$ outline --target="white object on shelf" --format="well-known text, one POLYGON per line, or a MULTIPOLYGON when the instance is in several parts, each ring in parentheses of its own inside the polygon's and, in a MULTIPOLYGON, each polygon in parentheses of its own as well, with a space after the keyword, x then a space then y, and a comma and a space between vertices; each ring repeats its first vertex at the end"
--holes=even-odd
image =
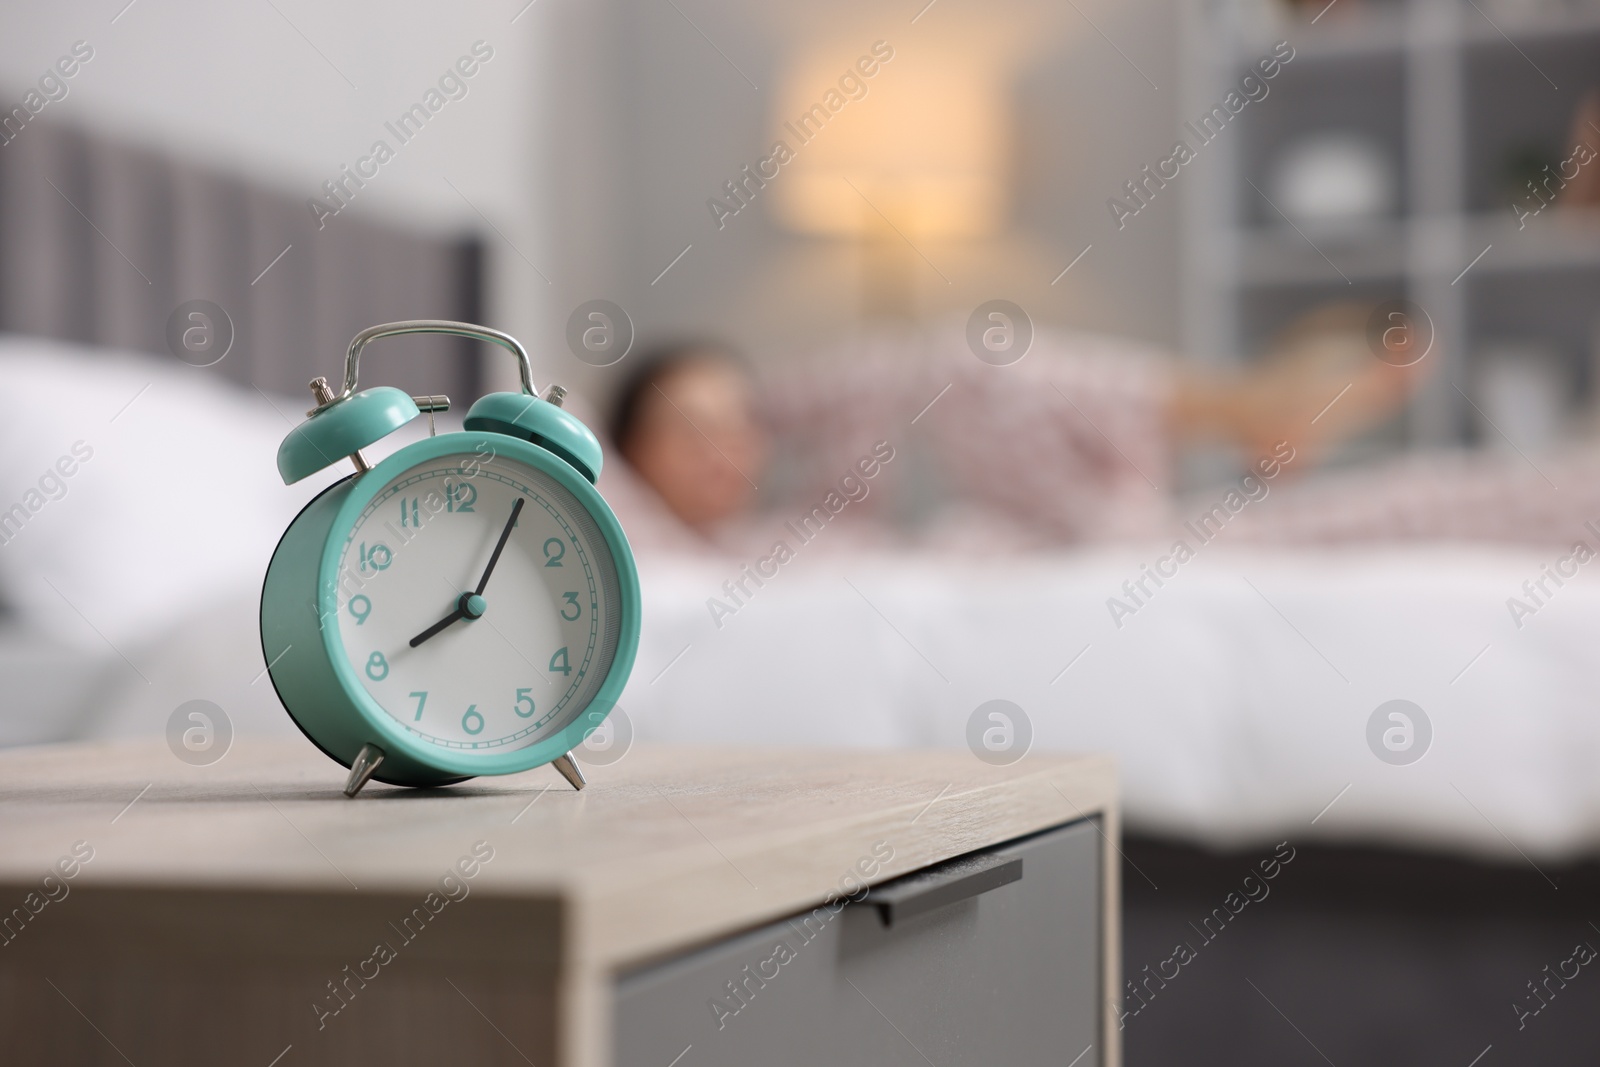
POLYGON ((1561 354, 1540 341, 1498 343, 1482 352, 1475 383, 1478 405, 1484 441, 1504 451, 1536 452, 1548 449, 1559 439, 1566 413, 1565 397, 1570 387, 1561 354))
POLYGON ((1297 225, 1325 228, 1380 218, 1395 210, 1395 170, 1385 152, 1369 138, 1355 133, 1329 131, 1306 135, 1287 148, 1275 166, 1271 182, 1277 206, 1297 225))

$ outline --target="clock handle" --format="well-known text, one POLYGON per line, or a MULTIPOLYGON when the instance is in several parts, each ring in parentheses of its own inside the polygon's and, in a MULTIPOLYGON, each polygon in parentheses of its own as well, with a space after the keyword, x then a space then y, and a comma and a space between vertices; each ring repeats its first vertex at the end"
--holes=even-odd
POLYGON ((530 357, 523 345, 513 337, 501 331, 468 323, 446 320, 407 320, 369 327, 356 334, 348 348, 345 376, 342 391, 325 403, 319 403, 319 409, 347 398, 353 394, 357 386, 360 355, 366 345, 381 338, 411 334, 442 334, 467 337, 491 342, 507 349, 517 357, 522 390, 526 395, 537 396, 538 392, 533 383, 530 357))

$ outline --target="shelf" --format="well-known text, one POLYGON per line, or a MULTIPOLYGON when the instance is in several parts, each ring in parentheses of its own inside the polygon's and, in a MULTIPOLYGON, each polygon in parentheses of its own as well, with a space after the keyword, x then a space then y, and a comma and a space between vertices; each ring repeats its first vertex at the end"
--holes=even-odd
MULTIPOLYGON (((1392 219, 1355 225, 1337 234, 1301 233, 1284 224, 1236 230, 1240 261, 1239 284, 1253 288, 1334 284, 1401 280, 1416 270, 1417 257, 1408 257, 1407 245, 1420 239, 1407 231, 1418 223, 1392 219)), ((1474 276, 1600 268, 1600 209, 1553 208, 1532 219, 1521 230, 1511 212, 1468 216, 1453 221, 1461 227, 1462 268, 1487 247, 1491 251, 1471 267, 1474 276)), ((1437 264, 1435 275, 1460 269, 1452 264, 1437 264)), ((1450 226, 1452 219, 1430 221, 1436 230, 1450 226)))
POLYGON ((1525 16, 1517 17, 1497 15, 1492 9, 1486 9, 1487 15, 1464 2, 1462 33, 1463 43, 1471 47, 1504 45, 1509 41, 1514 44, 1540 44, 1548 42, 1565 42, 1570 38, 1588 35, 1600 36, 1600 9, 1579 14, 1525 16))
POLYGON ((1368 13, 1358 18, 1312 25, 1308 22, 1296 20, 1284 23, 1266 46, 1278 40, 1289 39, 1296 51, 1294 63, 1327 61, 1340 59, 1397 56, 1405 50, 1407 38, 1407 20, 1399 9, 1368 13))
POLYGON ((1591 269, 1600 267, 1600 209, 1551 208, 1528 220, 1526 227, 1519 230, 1517 221, 1508 209, 1504 214, 1478 215, 1467 220, 1464 240, 1469 258, 1490 245, 1491 251, 1473 268, 1473 272, 1488 275, 1549 271, 1567 269, 1591 269))
POLYGON ((1328 284, 1343 286, 1350 282, 1382 282, 1402 280, 1406 272, 1405 225, 1392 219, 1359 224, 1332 235, 1307 230, 1304 234, 1284 224, 1247 228, 1238 233, 1241 284, 1254 288, 1328 284))
MULTIPOLYGON (((1600 84, 1600 0, 1569 0, 1562 10, 1524 16, 1492 0, 1370 0, 1363 10, 1343 0, 1315 26, 1295 17, 1263 17, 1273 0, 1197 0, 1196 12, 1221 14, 1184 38, 1186 68, 1195 74, 1184 106, 1199 109, 1281 39, 1297 50, 1288 74, 1273 83, 1271 99, 1221 152, 1220 176, 1196 198, 1186 261, 1184 326, 1196 351, 1210 356, 1252 352, 1299 316, 1330 302, 1373 302, 1400 296, 1426 303, 1440 333, 1454 341, 1440 356, 1448 374, 1468 374, 1479 351, 1508 339, 1533 338, 1575 359, 1573 390, 1600 401, 1599 357, 1600 340, 1600 208, 1547 208, 1520 227, 1511 205, 1523 172, 1569 156, 1574 117, 1588 89, 1600 84), (1388 217, 1336 227, 1293 227, 1263 199, 1274 197, 1274 172, 1297 139, 1323 130, 1356 133, 1377 145, 1391 162, 1396 198, 1388 217), (1195 251, 1225 251, 1211 262, 1195 251)), ((1472 421, 1468 404, 1453 390, 1424 390, 1410 411, 1409 442, 1442 446, 1463 440, 1472 421)))
MULTIPOLYGON (((1247 27, 1236 43, 1234 61, 1241 70, 1269 51, 1276 41, 1288 39, 1296 50, 1295 64, 1394 56, 1406 52, 1410 38, 1407 15, 1398 7, 1347 19, 1314 25, 1295 19, 1247 27)), ((1600 6, 1588 13, 1521 16, 1501 15, 1479 3, 1488 16, 1464 0, 1459 42, 1468 48, 1503 47, 1509 42, 1520 46, 1563 42, 1587 36, 1600 37, 1600 6)), ((1450 43, 1434 34, 1429 42, 1434 45, 1450 43)))

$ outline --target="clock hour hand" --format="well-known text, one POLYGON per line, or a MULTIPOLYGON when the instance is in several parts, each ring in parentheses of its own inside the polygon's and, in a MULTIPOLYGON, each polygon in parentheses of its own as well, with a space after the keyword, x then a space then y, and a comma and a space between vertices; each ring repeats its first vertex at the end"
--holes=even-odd
POLYGON ((476 619, 482 615, 486 607, 482 595, 507 542, 526 499, 519 497, 514 504, 509 517, 474 592, 461 594, 455 610, 410 640, 409 645, 414 648, 441 632, 459 619, 466 618, 476 619))
POLYGON ((456 609, 448 615, 411 639, 408 644, 414 648, 442 631, 456 621, 466 617, 468 613, 466 607, 467 594, 463 594, 456 609))
POLYGON ((475 595, 482 596, 493 571, 496 566, 524 504, 526 498, 518 497, 513 506, 509 517, 475 590, 475 595))

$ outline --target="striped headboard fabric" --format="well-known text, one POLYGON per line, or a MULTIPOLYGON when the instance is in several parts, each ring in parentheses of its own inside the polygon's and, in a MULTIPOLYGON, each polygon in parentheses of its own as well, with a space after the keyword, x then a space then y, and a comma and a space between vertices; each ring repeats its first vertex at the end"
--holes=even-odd
MULTIPOLYGON (((213 370, 264 390, 307 397, 306 384, 315 374, 341 381, 345 348, 355 333, 369 325, 401 319, 438 318, 479 321, 482 313, 482 249, 475 237, 413 231, 344 213, 318 227, 303 198, 83 130, 34 123, 0 149, 0 330, 159 353, 170 352, 168 319, 186 301, 207 300, 223 308, 233 326, 233 345, 213 370)), ((464 339, 420 336, 387 341, 379 358, 363 361, 363 385, 391 383, 413 393, 447 393, 466 400, 479 394, 481 353, 464 339)))

